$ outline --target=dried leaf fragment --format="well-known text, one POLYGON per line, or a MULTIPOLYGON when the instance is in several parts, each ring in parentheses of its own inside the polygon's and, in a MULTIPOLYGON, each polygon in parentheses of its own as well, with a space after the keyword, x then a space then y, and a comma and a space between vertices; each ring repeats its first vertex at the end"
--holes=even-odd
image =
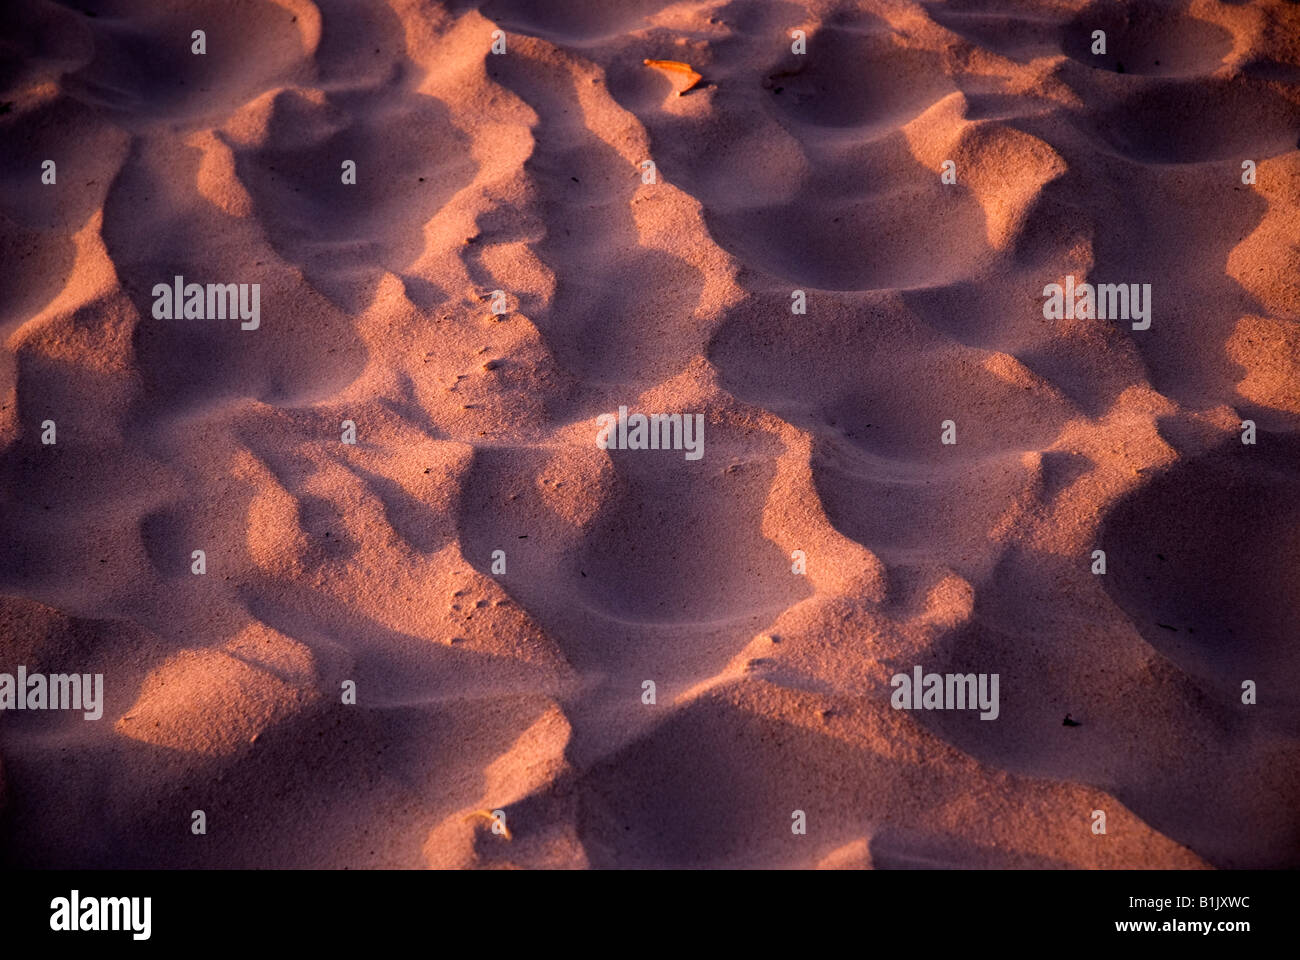
POLYGON ((485 819, 494 826, 499 822, 500 824, 500 835, 503 835, 508 842, 512 838, 508 828, 503 820, 499 821, 492 811, 482 810, 477 810, 471 812, 463 818, 463 822, 469 823, 478 819, 485 819))
POLYGON ((692 89, 704 78, 688 64, 677 61, 644 59, 643 64, 650 67, 664 71, 672 77, 686 83, 678 91, 679 96, 692 89))

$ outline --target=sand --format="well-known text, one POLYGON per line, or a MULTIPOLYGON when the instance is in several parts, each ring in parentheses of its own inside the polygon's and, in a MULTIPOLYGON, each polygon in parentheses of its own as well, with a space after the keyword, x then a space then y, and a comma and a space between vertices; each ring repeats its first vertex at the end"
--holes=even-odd
POLYGON ((22 2, 0 10, 0 672, 102 674, 103 717, 56 709, 0 713, 0 863, 30 867, 347 867, 1223 868, 1300 866, 1300 7, 1284 2, 1087 3, 1082 0, 638 0, 22 2), (915 669, 999 676, 999 712, 894 709, 892 678, 915 669), (703 415, 703 455, 597 446, 598 417, 619 410, 703 415), (1044 315, 1044 287, 1067 279, 1151 285, 1151 322, 1044 315), (257 283, 260 321, 158 316, 154 286, 257 283), (692 91, 645 59, 686 62, 704 78, 692 91))

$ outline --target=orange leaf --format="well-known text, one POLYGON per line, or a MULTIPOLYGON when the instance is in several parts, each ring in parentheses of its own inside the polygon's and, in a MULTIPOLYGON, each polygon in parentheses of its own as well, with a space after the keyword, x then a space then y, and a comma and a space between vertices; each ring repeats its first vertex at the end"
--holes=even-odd
POLYGON ((650 67, 662 70, 684 81, 686 85, 678 90, 679 96, 692 89, 704 78, 688 64, 677 61, 644 59, 643 64, 650 67))
MULTIPOLYGON (((479 819, 484 819, 494 824, 496 823, 496 818, 491 811, 483 810, 476 810, 463 817, 463 822, 468 823, 473 822, 479 819)), ((502 829, 502 834, 507 841, 513 839, 504 821, 501 825, 502 829)))

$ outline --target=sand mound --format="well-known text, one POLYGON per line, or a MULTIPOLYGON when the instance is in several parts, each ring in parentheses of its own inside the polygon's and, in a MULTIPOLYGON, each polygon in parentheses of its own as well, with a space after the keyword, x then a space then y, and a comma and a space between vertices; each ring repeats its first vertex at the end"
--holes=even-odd
POLYGON ((446 0, 128 3, 21 0, 0 16, 0 511, 0 671, 103 674, 103 719, 41 709, 0 715, 0 861, 30 867, 1292 867, 1300 865, 1295 572, 1300 566, 1300 298, 1295 281, 1300 200, 1300 22, 1286 3, 804 0, 446 0), (1001 678, 997 720, 970 711, 893 709, 891 678, 916 668, 1001 678), (1149 283, 1152 323, 1044 313, 1045 286, 1149 283), (623 408, 703 422, 700 451, 596 445, 600 419, 623 408), (159 311, 156 284, 258 285, 258 318, 159 311), (686 61, 704 80, 684 95, 646 60, 686 61))

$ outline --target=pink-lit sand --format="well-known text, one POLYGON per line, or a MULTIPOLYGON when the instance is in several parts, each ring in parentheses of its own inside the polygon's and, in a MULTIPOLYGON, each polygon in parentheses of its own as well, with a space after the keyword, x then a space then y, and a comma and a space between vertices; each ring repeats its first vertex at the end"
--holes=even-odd
POLYGON ((75 867, 1253 867, 1300 865, 1300 7, 1290 4, 1014 2, 582 0, 124 3, 6 3, 0 17, 0 313, 0 668, 104 674, 104 719, 57 711, 0 714, 0 863, 75 867), (1107 319, 1044 319, 1042 289, 1066 277, 1153 284, 1150 330, 1107 319), (1000 715, 892 709, 890 677, 914 669, 1000 675, 1000 715), (704 455, 598 448, 597 417, 620 408, 704 415, 704 455), (154 319, 152 287, 177 275, 201 283, 260 283, 262 321, 154 319), (705 80, 685 96, 645 58, 687 61, 705 80), (509 839, 474 811, 505 811, 509 839), (1108 54, 1090 53, 1092 30, 1108 32, 1108 54), (43 160, 57 161, 57 185, 40 183, 43 160))

